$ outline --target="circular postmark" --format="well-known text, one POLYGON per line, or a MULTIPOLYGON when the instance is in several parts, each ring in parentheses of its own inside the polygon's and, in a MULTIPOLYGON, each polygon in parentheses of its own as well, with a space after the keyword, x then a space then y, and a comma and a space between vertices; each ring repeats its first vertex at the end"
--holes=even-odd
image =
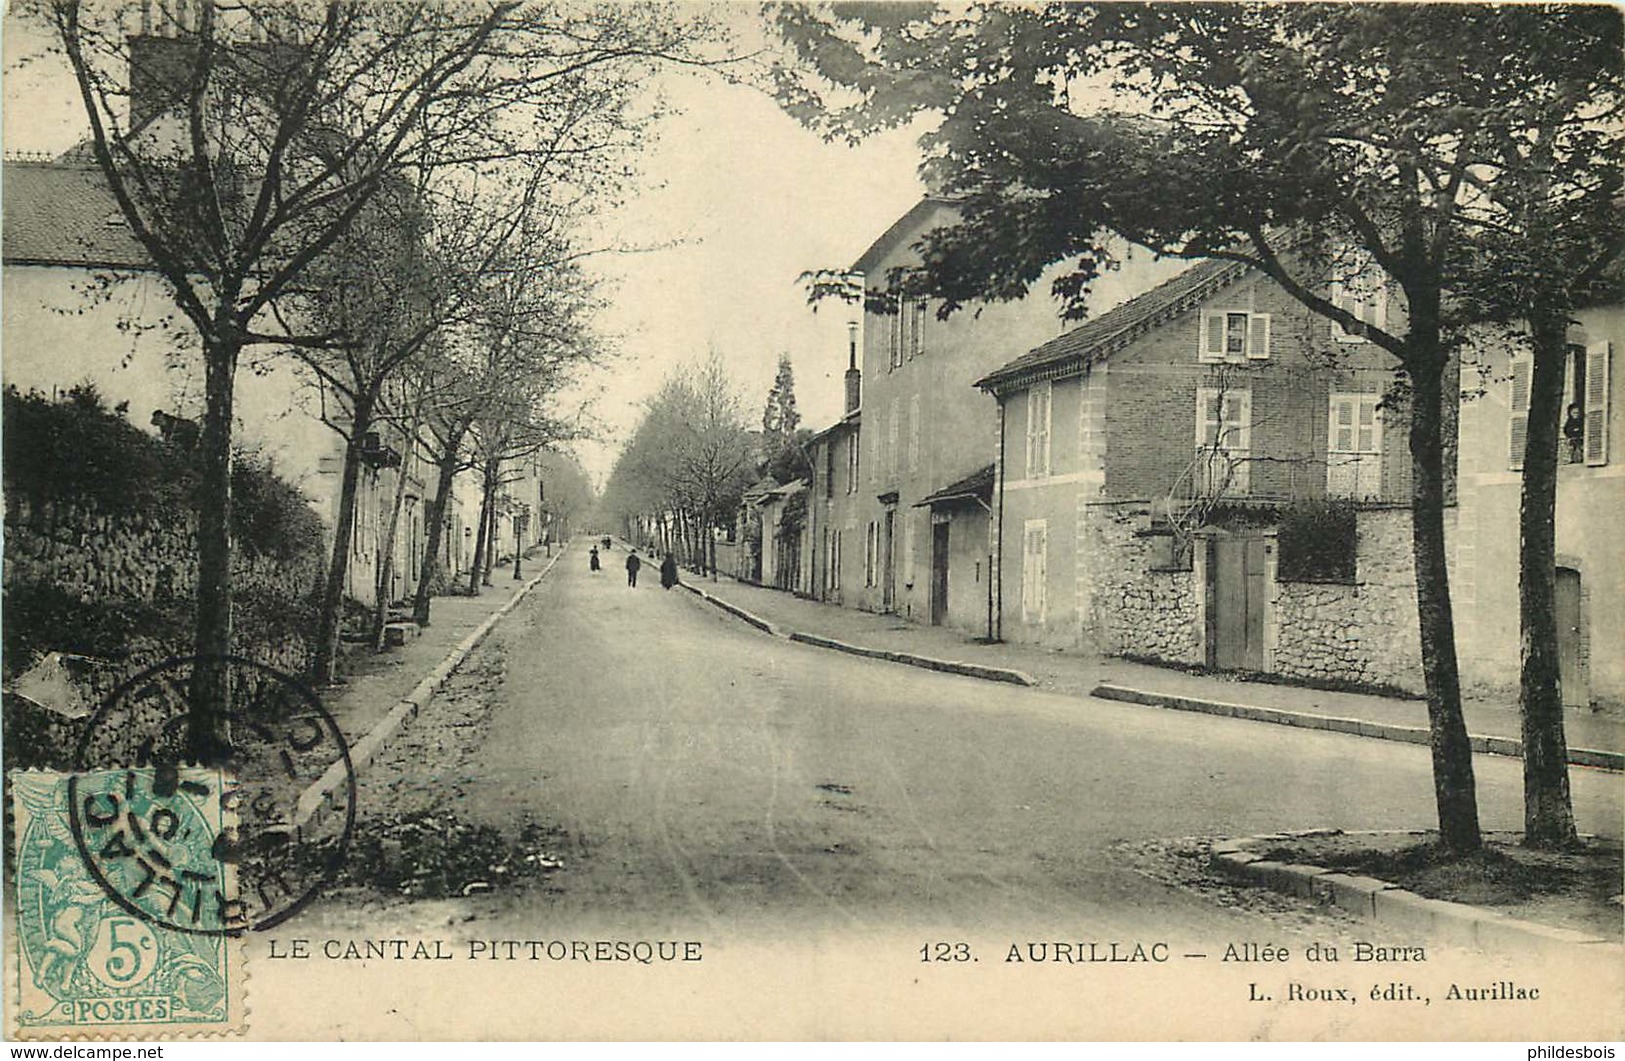
POLYGON ((194 934, 231 934, 278 925, 307 905, 343 865, 355 819, 355 775, 347 744, 335 721, 307 685, 265 664, 230 656, 176 658, 154 665, 120 685, 100 705, 81 737, 66 791, 72 837, 91 876, 124 911, 164 928, 194 934), (210 735, 200 746, 199 731, 210 735))

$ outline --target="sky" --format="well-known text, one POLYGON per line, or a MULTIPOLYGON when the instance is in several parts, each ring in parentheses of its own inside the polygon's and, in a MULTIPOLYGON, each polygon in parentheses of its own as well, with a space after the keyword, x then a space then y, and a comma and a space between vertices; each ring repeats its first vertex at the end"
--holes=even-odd
MULTIPOLYGON (((607 243, 656 249, 599 258, 592 266, 608 284, 609 307, 598 323, 620 355, 582 386, 605 430, 602 440, 577 446, 584 465, 600 486, 640 415, 641 406, 672 368, 717 350, 729 366, 753 422, 759 414, 782 354, 791 357, 803 426, 822 428, 839 415, 847 346, 846 311, 832 304, 813 312, 797 279, 804 270, 848 266, 925 192, 918 176, 917 129, 887 133, 856 148, 827 143, 783 113, 767 95, 709 74, 671 69, 652 85, 674 110, 654 128, 655 138, 637 162, 642 175, 635 195, 605 220, 607 243)), ((7 19, 3 128, 5 151, 59 153, 79 140, 85 123, 66 70, 53 59, 16 66, 18 58, 37 52, 41 42, 7 19)), ((742 51, 768 44, 753 3, 718 6, 742 51)))

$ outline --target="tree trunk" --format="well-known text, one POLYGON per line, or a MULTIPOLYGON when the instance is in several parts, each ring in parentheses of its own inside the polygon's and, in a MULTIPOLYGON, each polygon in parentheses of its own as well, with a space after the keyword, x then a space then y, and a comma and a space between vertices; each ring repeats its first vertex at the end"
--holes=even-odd
MULTIPOLYGON (((395 488, 376 570, 374 604, 371 633, 374 650, 380 652, 385 649, 387 623, 394 571, 394 558, 399 522, 406 489, 410 456, 410 451, 402 454, 401 464, 397 470, 395 488)), ((415 438, 418 425, 414 422, 408 436, 408 447, 415 438)))
POLYGON ((447 449, 438 463, 438 476, 435 495, 430 508, 425 512, 427 538, 421 576, 414 596, 413 619, 421 626, 429 626, 431 613, 432 583, 438 577, 446 514, 457 472, 460 435, 448 441, 447 449))
POLYGON ((482 469, 480 514, 475 549, 469 575, 469 594, 478 597, 481 583, 485 577, 487 553, 494 546, 489 540, 492 523, 492 508, 494 501, 491 466, 488 461, 482 469))
POLYGON ((1436 803, 1442 842, 1449 850, 1463 854, 1481 848, 1471 747, 1463 718, 1446 555, 1444 520, 1445 502, 1442 433, 1443 380, 1445 361, 1437 341, 1436 316, 1430 334, 1427 314, 1413 307, 1412 342, 1422 350, 1412 355, 1406 367, 1412 384, 1409 435, 1412 464, 1412 538, 1422 662, 1426 687, 1436 803))
POLYGON ((1577 843, 1570 793, 1559 662, 1555 585, 1555 513, 1560 422, 1565 360, 1567 314, 1539 304, 1531 315, 1534 355, 1520 503, 1519 601, 1521 634, 1520 700, 1523 750, 1525 844, 1554 850, 1577 843))
POLYGON ((501 546, 500 537, 498 533, 499 518, 496 509, 496 499, 499 476, 499 463, 493 460, 490 467, 489 478, 484 490, 489 500, 485 507, 488 516, 489 526, 487 534, 487 543, 481 575, 483 585, 489 586, 493 584, 492 575, 501 546))
POLYGON ((231 701, 230 672, 222 660, 232 652, 231 542, 234 396, 234 376, 241 344, 231 340, 216 340, 205 347, 205 412, 199 438, 200 476, 199 480, 196 606, 193 642, 194 654, 202 660, 196 665, 186 732, 187 755, 197 763, 219 763, 231 746, 225 706, 231 701))
POLYGON ((341 629, 344 590, 352 541, 356 497, 362 461, 361 456, 365 435, 371 426, 373 405, 372 396, 364 396, 357 401, 344 454, 338 507, 336 511, 332 551, 322 594, 316 647, 311 669, 313 681, 319 685, 334 684, 341 629))

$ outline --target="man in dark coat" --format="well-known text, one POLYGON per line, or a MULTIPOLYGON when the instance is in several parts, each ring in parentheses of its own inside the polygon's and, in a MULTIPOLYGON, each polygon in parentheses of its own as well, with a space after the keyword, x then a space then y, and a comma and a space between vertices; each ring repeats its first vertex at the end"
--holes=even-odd
POLYGON ((629 554, 625 563, 628 579, 628 586, 635 588, 637 583, 637 578, 639 570, 641 566, 641 561, 634 549, 629 554))
POLYGON ((590 571, 596 573, 600 571, 600 556, 598 547, 595 544, 590 551, 590 571))
POLYGON ((678 583, 678 569, 677 564, 672 553, 667 551, 661 565, 661 583, 664 589, 668 590, 678 583))

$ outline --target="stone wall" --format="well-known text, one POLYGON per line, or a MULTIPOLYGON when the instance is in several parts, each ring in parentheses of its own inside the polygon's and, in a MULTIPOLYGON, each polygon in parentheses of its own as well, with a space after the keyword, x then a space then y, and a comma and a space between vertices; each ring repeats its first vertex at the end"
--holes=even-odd
MULTIPOLYGON (((99 698, 126 677, 166 656, 188 651, 190 614, 196 575, 195 515, 186 508, 149 513, 112 514, 89 502, 35 504, 13 491, 6 496, 4 585, 9 596, 44 586, 93 614, 98 610, 153 616, 119 645, 98 644, 94 653, 108 662, 96 669, 89 692, 99 698)), ((317 587, 324 563, 319 547, 285 559, 236 551, 233 584, 238 618, 234 651, 292 673, 300 673, 307 663, 309 631, 299 628, 295 611, 317 587)), ((29 656, 55 648, 70 650, 75 646, 39 643, 20 630, 6 644, 24 646, 29 656)), ((33 659, 6 659, 8 674, 28 668, 33 659)))
POLYGON ((1273 671, 1280 674, 1313 679, 1391 686, 1418 693, 1423 689, 1409 509, 1393 507, 1358 512, 1355 584, 1276 582, 1273 624, 1276 634, 1273 671))
POLYGON ((1157 564, 1165 555, 1166 541, 1147 534, 1151 526, 1151 507, 1144 501, 1100 502, 1080 500, 1078 517, 1079 537, 1078 563, 1079 601, 1086 642, 1103 653, 1137 656, 1179 663, 1201 663, 1203 656, 1199 622, 1199 600, 1191 570, 1158 570, 1157 564))

